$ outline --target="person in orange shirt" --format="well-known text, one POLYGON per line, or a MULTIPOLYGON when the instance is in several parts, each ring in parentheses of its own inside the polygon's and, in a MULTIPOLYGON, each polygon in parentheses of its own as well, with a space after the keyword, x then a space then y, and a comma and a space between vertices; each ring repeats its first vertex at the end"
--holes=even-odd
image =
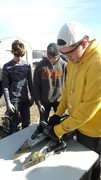
MULTIPOLYGON (((66 68, 67 62, 64 61, 60 56, 59 50, 57 44, 55 43, 50 43, 47 47, 47 56, 45 57, 43 57, 42 61, 39 62, 36 67, 34 72, 33 83, 33 92, 34 100, 38 108, 40 115, 40 121, 44 120, 46 122, 48 121, 49 115, 51 109, 52 107, 54 111, 56 111, 60 101, 61 95, 65 80, 66 74, 66 68)), ((41 130, 41 126, 39 125, 37 129, 32 136, 32 138, 35 138, 41 130)))

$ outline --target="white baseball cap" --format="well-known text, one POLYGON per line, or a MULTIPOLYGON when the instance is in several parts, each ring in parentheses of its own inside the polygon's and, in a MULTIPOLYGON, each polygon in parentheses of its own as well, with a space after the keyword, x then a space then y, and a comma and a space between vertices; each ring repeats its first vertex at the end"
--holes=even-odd
POLYGON ((63 46, 69 47, 70 46, 78 42, 82 39, 87 35, 87 31, 84 27, 84 26, 77 22, 67 22, 69 23, 65 23, 61 28, 58 35, 57 39, 57 43, 60 47, 63 46))

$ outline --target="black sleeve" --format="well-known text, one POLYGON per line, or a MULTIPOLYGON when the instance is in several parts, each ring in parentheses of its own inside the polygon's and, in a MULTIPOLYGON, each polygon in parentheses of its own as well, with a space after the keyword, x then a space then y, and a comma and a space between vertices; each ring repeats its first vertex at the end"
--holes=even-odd
POLYGON ((2 81, 0 81, 0 99, 3 94, 2 81))
POLYGON ((38 67, 37 65, 34 71, 33 78, 33 90, 34 98, 35 102, 40 101, 41 101, 41 89, 42 85, 41 78, 41 74, 39 73, 41 73, 39 69, 39 65, 38 67))

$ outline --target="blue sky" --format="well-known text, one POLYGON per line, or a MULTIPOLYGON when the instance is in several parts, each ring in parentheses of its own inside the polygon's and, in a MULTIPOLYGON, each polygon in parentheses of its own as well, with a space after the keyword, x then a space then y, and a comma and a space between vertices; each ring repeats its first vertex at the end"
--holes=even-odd
POLYGON ((89 31, 91 39, 94 38, 98 38, 96 39, 101 40, 101 25, 100 21, 101 17, 101 0, 83 0, 85 1, 79 0, 3 0, 1 1, 0 2, 0 39, 12 36, 16 36, 29 42, 31 45, 33 49, 46 49, 48 44, 51 42, 56 42, 57 36, 60 29, 63 24, 68 21, 77 21, 83 24, 89 31))

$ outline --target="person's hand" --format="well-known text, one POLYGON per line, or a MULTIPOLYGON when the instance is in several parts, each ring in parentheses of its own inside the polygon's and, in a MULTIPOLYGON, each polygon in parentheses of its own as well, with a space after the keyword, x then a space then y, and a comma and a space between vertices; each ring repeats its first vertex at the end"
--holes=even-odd
POLYGON ((44 113, 45 109, 43 105, 41 104, 36 105, 38 106, 39 112, 44 113))
POLYGON ((4 95, 6 103, 7 109, 7 111, 15 113, 13 112, 15 112, 15 108, 13 104, 11 103, 10 99, 9 92, 8 88, 4 88, 4 95))
POLYGON ((10 102, 7 104, 7 111, 15 113, 13 112, 15 112, 15 108, 13 104, 10 102))
POLYGON ((45 109, 40 100, 35 101, 36 104, 40 113, 44 113, 45 111, 45 109))
POLYGON ((60 123, 60 116, 59 116, 55 114, 49 118, 49 120, 48 124, 53 127, 54 126, 60 123))

